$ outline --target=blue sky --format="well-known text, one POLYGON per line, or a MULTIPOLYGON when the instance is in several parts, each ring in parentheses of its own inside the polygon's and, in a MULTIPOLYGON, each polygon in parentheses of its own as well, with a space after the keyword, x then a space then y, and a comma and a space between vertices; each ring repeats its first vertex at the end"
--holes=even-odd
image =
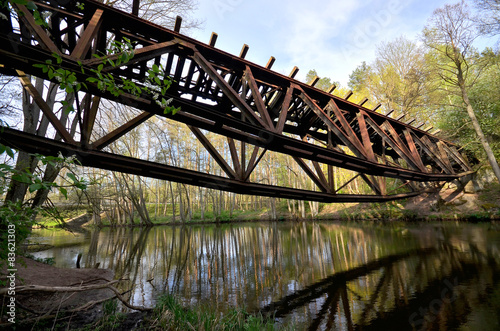
POLYGON ((316 69, 320 77, 328 77, 346 86, 349 75, 363 60, 369 63, 374 60, 376 46, 382 42, 390 41, 402 35, 415 40, 435 8, 457 1, 435 0, 332 0, 328 1, 312 0, 265 1, 261 0, 199 0, 199 6, 194 16, 204 21, 204 28, 189 33, 192 37, 207 43, 212 32, 216 32, 218 36, 216 47, 233 54, 238 55, 244 43, 249 45, 248 60, 264 66, 272 55, 276 58, 273 70, 288 75, 294 66, 299 67, 300 71, 296 78, 302 80, 310 69, 316 69))

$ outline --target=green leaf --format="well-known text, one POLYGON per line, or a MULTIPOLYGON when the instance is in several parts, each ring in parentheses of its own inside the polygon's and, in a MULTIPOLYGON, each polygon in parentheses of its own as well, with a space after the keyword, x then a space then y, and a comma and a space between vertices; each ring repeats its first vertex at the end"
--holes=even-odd
POLYGON ((25 173, 20 173, 15 175, 14 176, 13 174, 12 179, 22 183, 31 184, 31 178, 25 173))
POLYGON ((75 184, 79 182, 78 181, 76 177, 73 173, 68 173, 67 176, 68 177, 72 180, 75 184))
POLYGON ((41 183, 34 183, 29 186, 29 190, 31 194, 33 192, 39 190, 43 188, 43 184, 41 183))
POLYGON ((38 8, 34 2, 33 1, 29 1, 28 3, 27 1, 26 7, 27 9, 32 10, 33 10, 33 11, 38 9, 38 8))
POLYGON ((68 198, 67 195, 67 190, 63 187, 59 187, 59 190, 61 194, 63 194, 66 199, 68 198))
POLYGON ((75 75, 73 74, 75 73, 71 73, 68 77, 67 81, 69 82, 67 83, 73 84, 77 79, 75 75))
POLYGON ((14 158, 14 153, 12 149, 10 147, 6 146, 5 150, 7 154, 8 155, 12 158, 14 158))
POLYGON ((123 63, 125 63, 129 61, 129 57, 127 52, 124 52, 120 55, 119 60, 123 63))
POLYGON ((0 155, 4 153, 6 149, 6 146, 2 144, 0 144, 0 155))
POLYGON ((10 173, 14 171, 14 168, 11 166, 7 164, 0 164, 0 168, 1 172, 6 173, 10 173))
POLYGON ((64 108, 64 112, 67 114, 72 113, 70 112, 74 112, 74 107, 72 105, 68 105, 68 106, 64 108))

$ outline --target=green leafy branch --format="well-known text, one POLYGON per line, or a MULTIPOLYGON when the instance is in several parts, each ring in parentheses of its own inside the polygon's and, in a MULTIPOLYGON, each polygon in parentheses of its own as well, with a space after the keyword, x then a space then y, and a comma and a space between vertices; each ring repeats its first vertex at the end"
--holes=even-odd
MULTIPOLYGON (((48 216, 62 222, 62 219, 53 205, 48 207, 32 207, 29 201, 5 201, 0 207, 0 267, 3 267, 4 263, 10 263, 15 261, 15 255, 18 251, 18 246, 26 239, 30 232, 31 227, 36 223, 35 217, 39 214, 46 217, 48 216), (9 236, 14 236, 14 242, 9 236)), ((9 163, 9 157, 12 161, 15 156, 14 150, 7 146, 0 144, 0 156, 7 158, 4 162, 0 164, 0 195, 5 194, 12 180, 27 184, 30 194, 40 190, 50 190, 57 189, 67 200, 67 187, 75 187, 81 190, 85 190, 87 186, 86 181, 77 178, 74 173, 70 172, 67 174, 69 185, 60 185, 54 182, 46 181, 39 177, 36 172, 32 172, 28 169, 17 169, 9 163)), ((68 158, 49 156, 44 156, 37 154, 33 154, 44 166, 63 167, 68 167, 75 162, 74 158, 68 158)))
MULTIPOLYGON (((43 27, 48 28, 49 26, 46 20, 46 18, 50 12, 39 12, 37 5, 33 1, 23 0, 0 0, 0 8, 6 9, 10 11, 11 9, 9 4, 14 5, 21 5, 26 7, 30 11, 31 11, 36 24, 37 24, 43 27)), ((15 10, 18 16, 22 17, 25 14, 19 10, 15 10)), ((1 19, 7 19, 3 14, 1 19)))
MULTIPOLYGON (((56 79, 59 83, 59 88, 67 93, 78 93, 83 88, 88 89, 87 83, 96 85, 100 91, 110 93, 116 97, 126 94, 128 94, 138 98, 144 95, 150 95, 157 105, 161 107, 165 114, 170 113, 174 114, 181 109, 171 106, 172 98, 167 99, 166 94, 168 89, 172 83, 171 79, 165 73, 163 66, 155 64, 147 71, 144 84, 137 84, 132 80, 120 77, 118 79, 106 69, 107 67, 117 68, 129 62, 134 56, 134 45, 128 38, 123 38, 123 42, 115 40, 111 44, 109 55, 101 55, 93 54, 102 62, 95 68, 89 69, 90 73, 83 83, 78 80, 76 73, 61 67, 63 61, 61 56, 54 53, 55 63, 50 59, 46 60, 45 63, 35 64, 33 66, 41 69, 52 80, 56 79), (112 60, 111 55, 116 55, 116 59, 112 60)), ((65 110, 69 112, 75 109, 65 101, 61 101, 65 110)), ((81 61, 78 61, 81 73, 86 76, 86 71, 81 61)))
MULTIPOLYGON (((67 175, 70 185, 60 185, 54 182, 45 181, 34 172, 29 171, 29 169, 17 169, 13 166, 5 162, 0 165, 0 195, 6 193, 10 181, 14 180, 28 185, 28 189, 30 193, 40 190, 51 190, 56 189, 67 198, 67 187, 74 187, 81 190, 85 190, 88 185, 86 181, 77 178, 73 173, 69 172, 67 175)), ((68 167, 75 162, 73 158, 68 158, 49 156, 45 156, 38 154, 33 154, 33 156, 41 162, 45 166, 49 165, 57 168, 68 167)), ((6 153, 8 157, 14 159, 14 152, 10 147, 0 144, 0 156, 6 153)))

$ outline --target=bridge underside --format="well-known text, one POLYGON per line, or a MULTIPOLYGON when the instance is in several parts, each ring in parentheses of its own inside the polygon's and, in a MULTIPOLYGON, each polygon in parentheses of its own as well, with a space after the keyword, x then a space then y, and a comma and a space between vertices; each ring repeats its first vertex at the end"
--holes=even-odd
POLYGON ((42 136, 5 128, 0 131, 0 142, 23 151, 48 155, 76 155, 83 165, 223 190, 237 193, 327 202, 385 201, 417 195, 438 183, 458 179, 472 172, 470 167, 454 145, 411 125, 364 107, 366 100, 357 104, 331 94, 333 87, 327 92, 314 88, 315 81, 305 84, 294 79, 296 67, 288 77, 272 71, 273 57, 264 68, 244 59, 248 48, 245 44, 239 57, 215 48, 216 35, 206 44, 180 34, 178 26, 172 31, 94 1, 62 1, 35 1, 39 11, 49 16, 47 25, 38 25, 31 10, 19 4, 1 12, 9 19, 0 21, 0 68, 4 74, 18 76, 24 88, 43 113, 39 122, 48 121, 52 129, 42 136), (186 124, 221 169, 223 177, 113 153, 111 145, 155 115, 186 124), (77 116, 76 127, 72 128, 49 105, 50 94, 41 92, 31 76, 57 83, 57 79, 41 66, 50 60, 55 70, 62 68, 86 84, 74 99, 74 112, 68 116, 77 116), (316 187, 310 190, 262 184, 252 181, 252 174, 268 151, 290 155, 316 187), (180 111, 165 115, 153 92, 143 92, 139 97, 124 92, 117 96, 92 82, 97 72, 113 77, 116 82, 127 80, 141 86, 147 85, 149 71, 159 68, 174 81, 165 94, 180 111), (102 134, 95 129, 96 118, 105 113, 114 111, 104 99, 142 111, 137 116, 102 134), (110 54, 109 43, 113 41, 130 40, 134 45, 134 56, 118 66, 103 65, 121 57, 123 53, 110 54), (207 131, 226 136, 229 155, 224 156, 208 138, 207 131), (372 194, 346 194, 345 188, 354 180, 362 179, 372 194), (335 168, 352 170, 352 178, 335 183, 335 168), (56 62, 54 54, 61 60, 56 62))

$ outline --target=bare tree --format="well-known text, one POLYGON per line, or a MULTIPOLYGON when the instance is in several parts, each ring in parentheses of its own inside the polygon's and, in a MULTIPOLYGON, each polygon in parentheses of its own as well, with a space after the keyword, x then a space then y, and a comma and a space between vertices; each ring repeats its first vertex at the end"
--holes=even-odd
MULTIPOLYGON (((197 0, 141 0, 139 3, 139 17, 168 28, 173 29, 175 22, 176 16, 179 15, 183 17, 183 33, 200 27, 202 23, 201 21, 192 17, 192 13, 197 9, 197 0)), ((105 0, 104 3, 127 12, 131 11, 133 4, 133 0, 105 0)))
POLYGON ((469 98, 469 92, 488 64, 484 59, 479 57, 473 46, 473 42, 480 36, 481 32, 470 13, 467 5, 463 1, 453 5, 447 5, 435 10, 423 32, 422 38, 425 45, 436 53, 439 58, 436 65, 436 72, 443 81, 462 99, 475 131, 486 153, 489 162, 499 182, 500 182, 500 168, 495 158, 492 150, 480 126, 469 98))
POLYGON ((479 21, 482 32, 489 34, 495 35, 500 34, 500 0, 475 0, 475 3, 481 14, 478 20, 479 21))

